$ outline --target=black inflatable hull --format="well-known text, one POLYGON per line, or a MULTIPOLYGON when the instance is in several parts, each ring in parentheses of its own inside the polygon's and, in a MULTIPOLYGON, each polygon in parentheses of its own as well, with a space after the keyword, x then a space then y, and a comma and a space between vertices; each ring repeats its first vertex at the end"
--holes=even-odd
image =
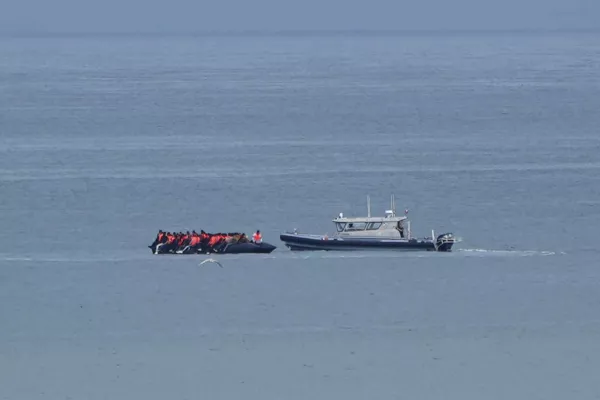
POLYGON ((250 253, 267 254, 272 252, 277 247, 265 242, 259 244, 255 243, 241 243, 231 244, 226 246, 220 251, 216 251, 216 253, 223 254, 241 254, 250 253))
POLYGON ((447 252, 451 251, 453 243, 440 243, 437 248, 433 241, 412 239, 410 240, 397 240, 367 239, 363 238, 359 239, 346 238, 342 239, 331 238, 327 239, 314 235, 280 234, 280 239, 291 251, 308 251, 312 250, 341 251, 381 250, 416 251, 432 251, 447 252))
POLYGON ((185 249, 177 251, 160 246, 158 247, 159 251, 156 253, 155 249, 152 245, 148 246, 151 250, 153 254, 204 254, 212 253, 223 254, 267 254, 272 252, 277 247, 265 242, 259 243, 261 244, 247 242, 249 243, 223 244, 219 245, 214 248, 202 248, 194 249, 187 247, 185 249))

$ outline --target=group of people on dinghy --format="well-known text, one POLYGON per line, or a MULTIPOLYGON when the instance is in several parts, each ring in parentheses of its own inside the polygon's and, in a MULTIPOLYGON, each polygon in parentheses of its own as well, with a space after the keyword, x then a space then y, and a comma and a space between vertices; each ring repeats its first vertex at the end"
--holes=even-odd
POLYGON ((194 230, 191 232, 165 232, 160 229, 154 241, 149 247, 153 254, 167 254, 165 253, 178 254, 217 253, 222 252, 230 246, 236 244, 251 243, 259 245, 262 243, 262 236, 259 229, 256 231, 250 240, 244 233, 208 233, 203 230, 199 233, 194 230))

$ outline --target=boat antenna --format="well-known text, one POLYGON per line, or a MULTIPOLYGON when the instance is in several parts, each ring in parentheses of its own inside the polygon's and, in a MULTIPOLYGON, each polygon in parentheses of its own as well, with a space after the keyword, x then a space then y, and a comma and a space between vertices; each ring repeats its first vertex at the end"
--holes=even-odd
POLYGON ((367 214, 369 219, 371 216, 370 198, 370 197, 371 196, 367 195, 367 214))
POLYGON ((396 213, 395 210, 395 201, 394 194, 392 194, 391 197, 391 209, 393 213, 393 215, 394 217, 396 213))

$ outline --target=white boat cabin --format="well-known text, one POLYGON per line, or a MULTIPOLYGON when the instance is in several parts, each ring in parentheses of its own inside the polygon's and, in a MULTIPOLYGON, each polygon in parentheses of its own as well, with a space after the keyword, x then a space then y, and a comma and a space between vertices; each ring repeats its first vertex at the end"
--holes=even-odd
POLYGON ((385 211, 385 216, 381 217, 371 217, 370 197, 367 195, 367 217, 345 217, 341 212, 338 217, 332 220, 336 227, 338 237, 350 236, 354 237, 377 238, 387 238, 400 239, 405 238, 410 239, 410 221, 408 221, 406 216, 397 216, 395 210, 395 200, 393 194, 391 197, 391 209, 385 211))
POLYGON ((339 217, 332 220, 334 223, 339 236, 383 237, 402 238, 407 237, 409 229, 404 221, 407 221, 407 217, 403 216, 399 217, 390 212, 386 217, 359 217, 345 218, 341 212, 339 217))

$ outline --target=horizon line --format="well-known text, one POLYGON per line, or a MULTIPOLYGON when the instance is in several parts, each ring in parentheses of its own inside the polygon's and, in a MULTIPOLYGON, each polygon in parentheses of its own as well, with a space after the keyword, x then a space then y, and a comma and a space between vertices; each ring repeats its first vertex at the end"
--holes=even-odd
POLYGON ((175 30, 155 31, 151 30, 139 31, 30 31, 0 30, 0 37, 26 38, 61 37, 124 37, 129 36, 134 37, 146 36, 150 37, 163 36, 211 37, 226 36, 232 37, 245 36, 323 36, 362 35, 387 36, 442 34, 472 34, 476 33, 489 34, 512 34, 516 33, 525 34, 576 33, 600 33, 600 28, 459 28, 431 28, 427 29, 221 29, 199 30, 175 30))

